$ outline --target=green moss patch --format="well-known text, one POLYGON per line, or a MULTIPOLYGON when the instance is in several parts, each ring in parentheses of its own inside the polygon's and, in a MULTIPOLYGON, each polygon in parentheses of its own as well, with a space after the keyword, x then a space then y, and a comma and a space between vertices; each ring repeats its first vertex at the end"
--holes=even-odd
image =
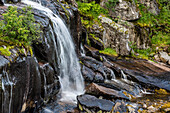
POLYGON ((111 48, 105 48, 104 50, 100 50, 99 53, 107 54, 108 55, 113 56, 117 56, 119 55, 115 52, 117 51, 111 48))

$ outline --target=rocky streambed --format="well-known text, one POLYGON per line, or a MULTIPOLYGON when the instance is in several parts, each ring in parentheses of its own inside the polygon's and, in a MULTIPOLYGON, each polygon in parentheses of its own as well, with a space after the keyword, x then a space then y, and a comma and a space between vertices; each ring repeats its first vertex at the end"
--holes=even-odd
MULTIPOLYGON (((17 47, 10 50, 12 54, 11 56, 4 56, 0 55, 0 112, 5 113, 33 112, 48 113, 66 113, 64 112, 81 113, 85 112, 92 113, 118 112, 122 113, 125 112, 136 113, 160 112, 165 113, 170 111, 170 67, 169 65, 142 59, 131 58, 127 57, 117 57, 100 52, 100 50, 110 46, 117 49, 115 50, 121 55, 129 55, 128 37, 130 36, 131 40, 144 40, 143 41, 138 41, 138 46, 145 48, 149 45, 149 43, 142 29, 138 33, 140 34, 135 34, 134 26, 129 23, 131 26, 126 27, 117 24, 104 17, 100 17, 100 18, 105 29, 98 33, 98 25, 94 26, 94 32, 104 39, 101 39, 104 43, 91 37, 89 37, 91 45, 90 47, 87 43, 88 32, 82 25, 79 12, 76 8, 70 5, 55 1, 50 1, 42 0, 41 4, 52 10, 54 14, 58 14, 65 23, 70 31, 75 47, 81 68, 81 72, 84 79, 85 87, 85 93, 77 96, 77 103, 73 103, 70 101, 59 101, 62 96, 61 91, 61 84, 59 81, 60 66, 58 64, 58 60, 59 56, 56 50, 58 39, 54 34, 55 29, 51 20, 39 10, 33 9, 36 22, 41 24, 43 32, 41 37, 42 43, 32 45, 33 51, 33 56, 29 53, 20 53, 17 47), (132 34, 126 34, 126 30, 130 32, 132 34)), ((114 15, 122 14, 121 17, 124 20, 135 20, 139 18, 139 13, 134 6, 130 9, 123 8, 117 6, 116 11, 114 15), (136 13, 130 13, 126 16, 121 13, 122 11, 127 13, 134 10, 136 13)), ((0 13, 2 14, 6 10, 7 6, 0 6, 0 13)), ((18 3, 14 5, 21 7, 26 6, 22 3, 18 3)), ((124 1, 118 5, 121 6, 127 3, 127 1, 124 1)), ((75 6, 75 1, 69 1, 75 6)), ((68 96, 72 94, 72 92, 68 92, 68 96)), ((157 9, 155 13, 160 13, 157 9)), ((157 7, 155 4, 153 8, 157 7)), ((70 81, 74 81, 72 78, 70 81)), ((144 31, 147 32, 146 28, 144 31)))

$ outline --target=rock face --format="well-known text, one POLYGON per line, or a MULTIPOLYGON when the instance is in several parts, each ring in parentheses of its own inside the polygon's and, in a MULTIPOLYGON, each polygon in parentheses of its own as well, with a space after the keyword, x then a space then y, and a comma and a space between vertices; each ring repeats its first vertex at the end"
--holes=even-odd
MULTIPOLYGON (((113 6, 112 5, 110 9, 109 7, 109 14, 112 18, 119 17, 120 19, 129 21, 132 20, 136 20, 140 18, 139 11, 137 8, 135 3, 134 0, 130 1, 124 0, 118 0, 120 1, 116 3, 115 7, 113 6)), ((106 3, 109 1, 107 0, 103 0, 100 4, 101 6, 107 8, 106 3)))
POLYGON ((58 92, 60 87, 59 82, 54 73, 54 71, 48 64, 40 66, 39 65, 35 57, 24 57, 24 58, 9 64, 9 61, 1 56, 0 57, 2 62, 0 64, 0 82, 2 86, 0 88, 1 93, 0 91, 1 98, 0 96, 0 101, 2 104, 2 106, 0 106, 0 110, 2 113, 11 112, 24 112, 24 111, 33 109, 38 105, 42 103, 43 99, 46 100, 58 92))
POLYGON ((129 55, 130 50, 129 43, 129 35, 128 32, 130 31, 123 26, 116 23, 110 19, 106 17, 99 16, 99 20, 100 18, 103 26, 104 26, 105 30, 104 32, 106 32, 103 35, 103 40, 105 47, 106 48, 110 47, 117 50, 116 51, 116 52, 121 55, 129 55))
POLYGON ((104 28, 103 35, 103 39, 104 47, 106 48, 110 47, 114 49, 115 49, 118 54, 123 56, 125 55, 129 55, 129 54, 131 50, 131 46, 133 46, 135 42, 136 43, 136 47, 142 49, 147 49, 149 47, 150 43, 150 41, 148 37, 149 29, 148 29, 144 27, 143 28, 139 26, 135 26, 133 23, 121 20, 120 20, 116 23, 110 19, 106 17, 99 16, 99 18, 101 21, 104 28))
POLYGON ((21 60, 11 64, 9 67, 8 64, 1 65, 0 76, 1 74, 0 78, 2 86, 1 89, 2 98, 0 100, 2 103, 1 109, 0 110, 2 113, 11 112, 21 112, 21 108, 24 112, 26 108, 31 108, 37 104, 40 102, 41 98, 40 99, 41 93, 41 78, 38 66, 38 63, 37 63, 35 58, 26 58, 25 60, 21 60), (34 103, 37 101, 38 103, 34 103))
POLYGON ((78 103, 78 108, 82 111, 89 112, 93 112, 91 113, 96 112, 111 112, 112 108, 114 105, 114 103, 108 100, 103 99, 99 99, 94 96, 89 95, 85 94, 86 95, 82 95, 77 97, 78 103))

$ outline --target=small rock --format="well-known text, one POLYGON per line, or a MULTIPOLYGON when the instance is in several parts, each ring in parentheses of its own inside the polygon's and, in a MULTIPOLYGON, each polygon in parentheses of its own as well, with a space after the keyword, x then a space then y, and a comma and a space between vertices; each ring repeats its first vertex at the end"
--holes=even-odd
POLYGON ((156 61, 160 61, 159 55, 157 53, 154 57, 156 61))
POLYGON ((143 108, 147 108, 147 105, 145 104, 143 104, 143 108))
POLYGON ((100 73, 96 73, 94 80, 94 82, 96 82, 100 83, 104 82, 104 78, 103 77, 100 73))
POLYGON ((114 108, 113 113, 122 113, 127 112, 127 107, 124 102, 117 102, 114 107, 113 110, 114 108))
POLYGON ((128 107, 129 113, 135 113, 135 109, 131 107, 128 107))
POLYGON ((157 109, 152 106, 150 106, 147 108, 149 111, 150 112, 155 112, 156 110, 157 109))
POLYGON ((161 61, 165 63, 169 62, 170 60, 170 56, 165 52, 160 52, 159 55, 161 61))

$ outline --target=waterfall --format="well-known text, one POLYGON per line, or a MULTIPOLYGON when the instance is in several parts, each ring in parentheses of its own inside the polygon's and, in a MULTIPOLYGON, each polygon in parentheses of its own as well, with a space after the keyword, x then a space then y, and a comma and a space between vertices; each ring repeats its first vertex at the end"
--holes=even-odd
POLYGON ((59 78, 61 86, 61 101, 69 101, 76 102, 76 96, 84 93, 84 82, 83 78, 81 74, 79 63, 76 54, 73 42, 69 32, 67 28, 63 22, 59 17, 59 16, 53 13, 49 8, 45 7, 38 3, 31 1, 26 0, 22 0, 22 2, 26 4, 31 6, 36 9, 42 11, 42 13, 48 17, 52 22, 52 30, 54 31, 52 36, 51 36, 54 42, 55 46, 56 53, 58 57, 59 73, 59 78), (56 40, 58 41, 55 41, 56 40))

